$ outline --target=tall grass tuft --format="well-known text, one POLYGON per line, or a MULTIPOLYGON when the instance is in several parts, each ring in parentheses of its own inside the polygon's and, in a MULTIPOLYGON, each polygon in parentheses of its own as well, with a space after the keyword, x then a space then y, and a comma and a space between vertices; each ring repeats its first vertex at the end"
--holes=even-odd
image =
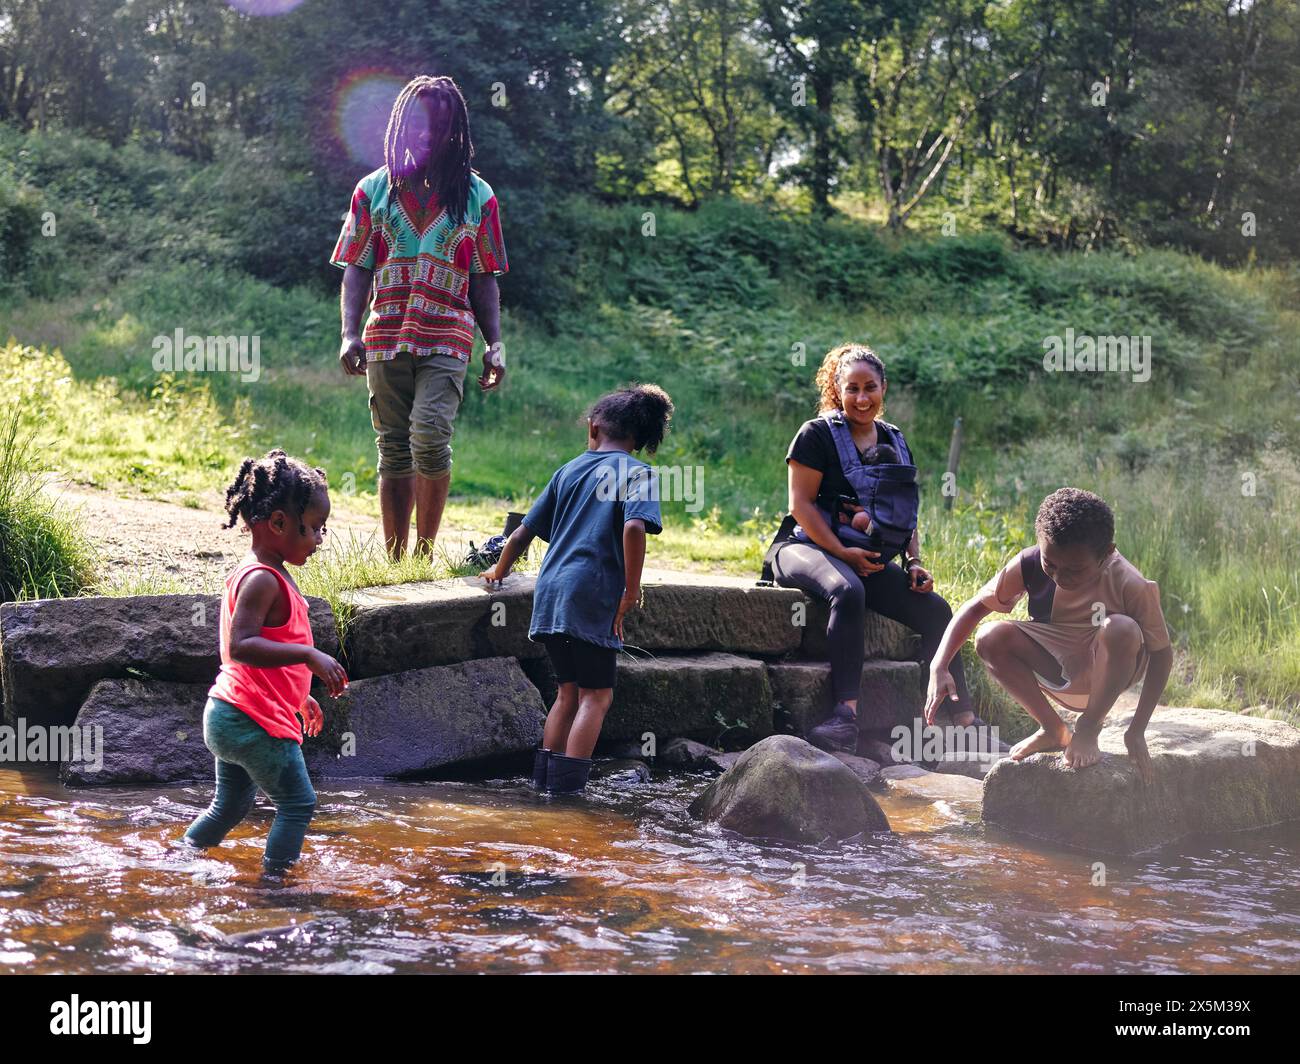
POLYGON ((0 601, 76 595, 94 582, 97 561, 92 546, 77 525, 75 518, 59 508, 42 490, 39 461, 31 436, 20 432, 20 408, 12 407, 0 420, 0 601))

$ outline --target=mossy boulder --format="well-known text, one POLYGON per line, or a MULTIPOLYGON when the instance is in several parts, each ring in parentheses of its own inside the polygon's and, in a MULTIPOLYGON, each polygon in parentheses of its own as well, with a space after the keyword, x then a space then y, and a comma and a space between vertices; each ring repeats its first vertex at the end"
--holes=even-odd
POLYGON ((746 750, 728 770, 691 803, 690 813, 697 818, 749 837, 815 844, 889 830, 889 821, 857 773, 837 759, 795 736, 774 735, 746 750))

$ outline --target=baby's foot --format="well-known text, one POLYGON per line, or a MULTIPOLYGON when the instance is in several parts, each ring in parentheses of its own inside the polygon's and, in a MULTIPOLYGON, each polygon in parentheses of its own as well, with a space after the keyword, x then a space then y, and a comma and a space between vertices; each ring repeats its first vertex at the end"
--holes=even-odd
POLYGON ((1047 731, 1041 728, 1033 735, 1017 743, 1012 747, 1009 755, 1011 759, 1021 760, 1039 752, 1051 752, 1063 750, 1068 746, 1071 736, 1068 728, 1063 724, 1059 730, 1047 731))

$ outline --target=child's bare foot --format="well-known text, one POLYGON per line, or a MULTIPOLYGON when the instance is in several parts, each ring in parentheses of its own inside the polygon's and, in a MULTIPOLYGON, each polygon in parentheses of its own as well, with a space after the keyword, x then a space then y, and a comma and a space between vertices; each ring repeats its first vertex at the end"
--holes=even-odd
POLYGON ((1076 769, 1084 768, 1100 762, 1102 756, 1099 747, 1096 735, 1077 731, 1066 747, 1061 759, 1070 767, 1076 769))
POLYGON ((1021 760, 1039 752, 1052 752, 1066 749, 1071 741, 1071 733, 1063 722, 1059 730, 1048 731, 1041 728, 1033 735, 1015 744, 1011 749, 1009 757, 1015 760, 1021 760))

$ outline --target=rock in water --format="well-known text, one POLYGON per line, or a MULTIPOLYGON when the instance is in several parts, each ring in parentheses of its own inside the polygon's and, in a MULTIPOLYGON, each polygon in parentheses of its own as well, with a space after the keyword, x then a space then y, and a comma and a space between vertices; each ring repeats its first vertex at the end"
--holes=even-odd
POLYGON ((1103 762, 1078 771, 1066 768, 1058 754, 1039 754, 1022 761, 1001 760, 984 780, 983 819, 989 823, 1057 843, 1105 853, 1134 854, 1195 834, 1262 827, 1300 818, 1300 731, 1280 721, 1252 718, 1217 710, 1161 707, 1147 728, 1146 739, 1152 757, 1153 785, 1144 786, 1126 752, 1122 737, 1131 713, 1107 722, 1100 736, 1103 762))
POLYGON ((724 775, 714 782, 689 806, 691 815, 749 837, 813 843, 847 838, 861 833, 889 831, 889 824, 884 814, 855 772, 831 755, 794 736, 776 735, 761 741, 743 753, 724 775))
POLYGON ((204 744, 202 718, 210 683, 194 684, 128 678, 99 680, 77 714, 75 731, 92 738, 95 751, 81 750, 80 756, 61 759, 60 779, 69 786, 97 786, 113 784, 159 784, 213 779, 213 758, 204 744))
POLYGON ((304 742, 304 753, 311 774, 332 778, 416 776, 459 765, 530 752, 542 739, 545 710, 536 688, 530 683, 514 657, 495 657, 412 670, 355 681, 339 699, 320 698, 326 726, 321 736, 304 742))
POLYGON ((607 781, 617 786, 633 786, 648 782, 652 777, 649 767, 640 760, 619 758, 594 764, 590 774, 591 779, 607 781))
POLYGON ((687 738, 673 738, 663 748, 660 755, 663 762, 671 767, 685 769, 693 769, 711 767, 710 759, 722 752, 714 748, 687 738))

